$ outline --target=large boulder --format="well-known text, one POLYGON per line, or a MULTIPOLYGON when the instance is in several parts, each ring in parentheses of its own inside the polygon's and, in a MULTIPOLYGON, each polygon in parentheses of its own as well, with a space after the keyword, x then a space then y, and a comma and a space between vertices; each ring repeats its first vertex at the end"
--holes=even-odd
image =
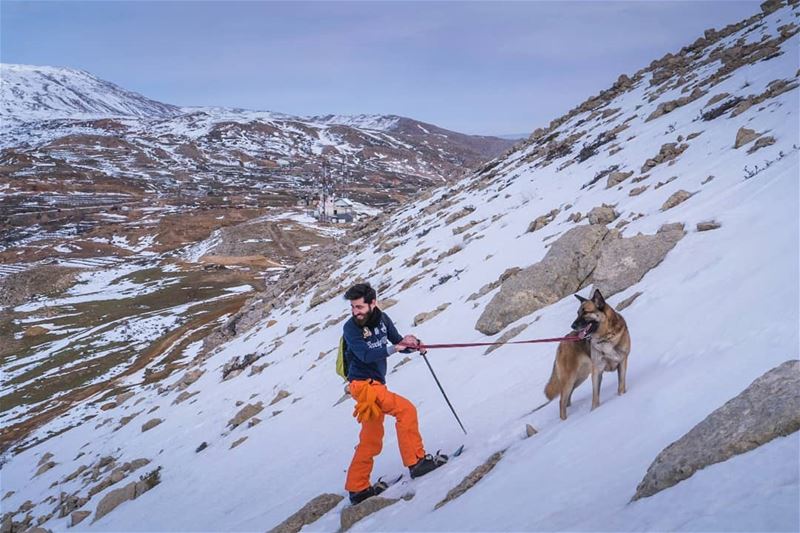
POLYGON ((571 229, 554 242, 542 261, 526 268, 506 280, 484 310, 475 326, 477 330, 487 335, 494 335, 513 322, 559 300, 564 297, 577 291, 587 285, 600 253, 601 243, 618 238, 620 233, 607 229, 604 225, 580 225, 571 229))
POLYGON ((638 235, 628 238, 611 240, 603 246, 595 269, 592 276, 595 288, 599 288, 606 298, 624 290, 641 280, 646 273, 660 263, 669 252, 685 234, 682 224, 664 226, 654 235, 638 235))
POLYGON ((336 494, 325 493, 314 498, 310 501, 298 511, 277 526, 271 529, 269 533, 297 533, 306 525, 314 522, 338 505, 343 498, 343 496, 336 494))
POLYGON ((632 499, 636 500, 653 495, 690 477, 698 470, 710 465, 724 461, 733 456, 749 451, 770 441, 777 437, 791 434, 800 430, 800 360, 790 360, 769 371, 757 379, 740 394, 712 413, 683 436, 663 450, 651 464, 632 499))

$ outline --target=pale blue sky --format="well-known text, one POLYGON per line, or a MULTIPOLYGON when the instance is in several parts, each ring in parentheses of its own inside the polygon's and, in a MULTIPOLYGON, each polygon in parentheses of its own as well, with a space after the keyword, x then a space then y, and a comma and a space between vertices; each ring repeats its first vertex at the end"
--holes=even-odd
POLYGON ((576 2, 136 2, 40 2, 1 0, 0 5, 0 58, 2 62, 75 67, 154 99, 178 105, 214 105, 278 111, 297 115, 379 113, 405 115, 464 133, 499 134, 530 132, 611 84, 621 72, 631 74, 667 52, 675 52, 701 35, 705 28, 720 27, 758 12, 759 1, 684 2, 680 1, 576 2))

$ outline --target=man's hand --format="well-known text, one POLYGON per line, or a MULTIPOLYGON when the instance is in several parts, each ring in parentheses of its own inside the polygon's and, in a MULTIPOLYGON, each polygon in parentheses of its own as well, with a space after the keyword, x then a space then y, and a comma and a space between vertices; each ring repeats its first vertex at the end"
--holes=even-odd
POLYGON ((399 350, 408 349, 417 350, 420 342, 415 336, 411 335, 406 335, 396 346, 399 350))

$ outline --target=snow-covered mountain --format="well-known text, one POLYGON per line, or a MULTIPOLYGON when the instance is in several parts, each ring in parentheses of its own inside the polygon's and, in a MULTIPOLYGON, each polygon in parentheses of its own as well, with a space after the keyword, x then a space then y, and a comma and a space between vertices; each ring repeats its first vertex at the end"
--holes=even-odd
MULTIPOLYGON (((344 495, 344 477, 358 433, 349 398, 341 404, 342 380, 333 372, 336 347, 348 309, 340 295, 355 280, 370 279, 399 330, 435 344, 555 337, 568 331, 578 305, 571 294, 559 295, 536 310, 506 319, 496 332, 482 333, 476 329, 486 311, 518 309, 519 301, 496 298, 554 249, 564 249, 562 238, 590 224, 607 224, 607 237, 628 243, 656 237, 659 231, 681 234, 673 248, 608 297, 610 304, 621 309, 632 335, 627 394, 616 396, 616 377, 606 375, 599 408, 590 412, 591 386, 587 383, 575 390, 568 420, 561 421, 555 403, 535 412, 554 363, 555 344, 505 345, 489 353, 480 348, 430 350, 428 358, 470 434, 463 436, 422 359, 391 357, 388 387, 415 402, 427 450, 450 450, 463 441, 467 451, 440 471, 390 489, 385 496, 403 499, 354 524, 353 531, 707 531, 797 531, 800 526, 800 435, 796 432, 706 468, 665 491, 631 503, 637 485, 656 455, 768 370, 798 355, 798 179, 800 135, 797 3, 764 2, 761 13, 720 30, 709 30, 692 44, 655 61, 538 130, 511 153, 486 164, 451 187, 439 189, 359 230, 351 243, 320 251, 223 326, 227 333, 185 357, 181 371, 153 384, 146 368, 122 378, 115 391, 99 392, 11 446, 2 471, 6 520, 63 531, 80 515, 85 531, 262 531, 271 529, 321 493, 344 495), (459 482, 493 456, 497 465, 462 496, 436 507, 459 482), (527 439, 526 423, 539 431, 527 439)), ((387 423, 383 452, 377 459, 373 477, 403 472, 392 424, 387 423)), ((586 295, 603 271, 610 276, 642 266, 627 256, 593 271, 570 290, 586 295)), ((344 501, 302 531, 338 531, 344 501)), ((68 308, 34 306, 26 324, 45 323, 68 308)), ((84 274, 92 290, 114 292, 112 275, 84 274)))
POLYGON ((155 101, 98 78, 85 71, 70 68, 9 64, 0 64, 0 111, 4 121, 12 120, 25 122, 63 118, 79 119, 105 117, 166 117, 176 115, 181 111, 178 107, 155 101))

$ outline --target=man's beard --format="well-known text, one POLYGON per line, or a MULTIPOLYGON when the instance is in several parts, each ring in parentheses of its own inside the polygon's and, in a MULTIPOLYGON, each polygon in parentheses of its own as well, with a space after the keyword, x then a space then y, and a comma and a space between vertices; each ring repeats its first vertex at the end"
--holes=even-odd
POLYGON ((374 309, 369 311, 364 315, 363 319, 359 319, 358 317, 354 316, 355 321, 358 326, 362 327, 369 323, 371 318, 372 318, 374 313, 374 309))
POLYGON ((360 327, 368 326, 371 327, 375 327, 379 324, 380 318, 382 313, 380 309, 376 306, 365 314, 364 318, 360 319, 355 316, 353 317, 356 323, 360 327))

